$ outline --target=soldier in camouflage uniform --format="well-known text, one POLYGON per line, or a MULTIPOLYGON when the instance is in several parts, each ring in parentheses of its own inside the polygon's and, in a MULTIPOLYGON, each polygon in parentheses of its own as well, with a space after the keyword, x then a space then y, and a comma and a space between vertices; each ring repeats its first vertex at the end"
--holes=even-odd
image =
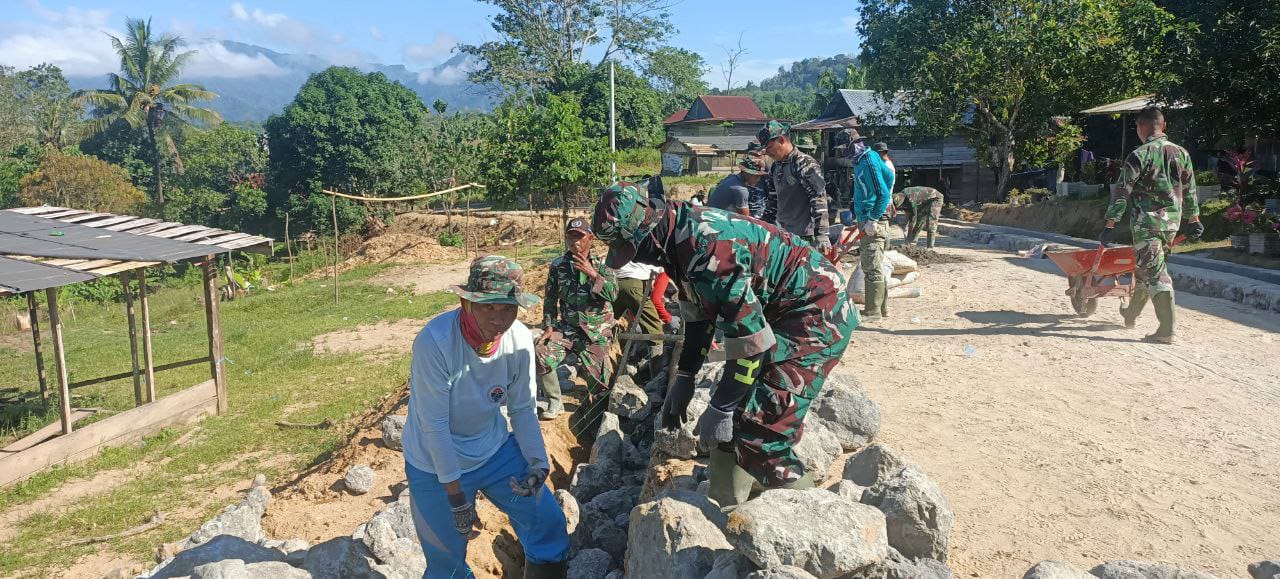
POLYGON ((831 244, 828 234, 829 225, 826 187, 821 169, 813 157, 801 151, 790 141, 788 125, 777 121, 770 121, 758 133, 757 138, 764 148, 765 153, 775 161, 770 167, 767 181, 772 187, 772 193, 766 197, 766 208, 762 220, 800 237, 821 250, 827 250, 831 244))
POLYGON ((749 218, 672 201, 664 203, 645 199, 631 184, 623 182, 606 189, 595 208, 593 226, 610 249, 607 265, 633 260, 663 266, 690 302, 681 304, 687 337, 674 382, 669 387, 661 421, 664 429, 680 428, 693 393, 695 375, 704 363, 715 329, 723 330, 726 366, 706 412, 699 418, 696 430, 702 447, 711 451, 710 497, 727 509, 747 499, 755 481, 767 488, 812 486, 812 481, 795 452, 808 408, 847 346, 859 317, 845 294, 845 280, 835 267, 810 245, 779 228, 749 218))
POLYGON ((1116 223, 1128 213, 1132 218, 1131 225, 1136 261, 1136 286, 1132 301, 1120 310, 1127 328, 1133 328, 1148 300, 1152 301, 1160 325, 1156 332, 1144 338, 1149 342, 1167 344, 1173 343, 1175 320, 1174 289, 1167 268, 1166 260, 1182 219, 1187 220, 1186 233, 1195 239, 1203 233, 1204 227, 1200 222, 1193 165, 1187 150, 1167 140, 1163 115, 1158 108, 1150 107, 1138 113, 1136 128, 1142 144, 1129 154, 1122 169, 1118 187, 1106 212, 1107 224, 1100 237, 1101 245, 1106 245, 1116 223))
POLYGON ((604 266, 604 260, 590 253, 591 229, 584 219, 573 219, 568 222, 565 236, 566 252, 550 263, 545 293, 541 336, 536 340, 536 363, 540 387, 548 401, 548 408, 542 415, 543 420, 554 418, 563 410, 559 382, 556 371, 570 349, 577 354, 578 364, 592 396, 607 389, 611 367, 609 344, 614 324, 614 314, 611 302, 617 298, 618 282, 614 270, 604 266))
POLYGON ((914 245, 919 235, 922 231, 927 233, 927 248, 934 249, 938 223, 943 205, 943 196, 941 192, 931 187, 918 186, 904 188, 900 194, 894 195, 896 202, 899 195, 903 197, 905 201, 894 203, 906 208, 910 215, 908 232, 906 240, 907 245, 914 245))

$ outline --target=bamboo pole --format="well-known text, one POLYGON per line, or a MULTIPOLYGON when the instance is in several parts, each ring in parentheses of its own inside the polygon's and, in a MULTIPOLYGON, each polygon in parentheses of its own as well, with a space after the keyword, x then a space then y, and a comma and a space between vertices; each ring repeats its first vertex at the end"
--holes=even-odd
POLYGON ((144 374, 145 380, 145 399, 148 403, 156 401, 155 373, 152 340, 152 334, 149 311, 148 287, 147 286, 145 268, 138 268, 137 272, 139 287, 139 299, 143 330, 142 334, 144 374))
POLYGON ((139 363, 136 315, 132 290, 130 282, 130 272, 126 271, 119 274, 123 287, 126 309, 130 347, 132 375, 135 399, 135 406, 140 406, 143 402, 143 394, 141 380, 141 373, 139 363))
POLYGON ((70 434, 72 430, 69 379, 66 365, 63 338, 63 329, 58 310, 57 293, 57 288, 46 288, 47 305, 49 310, 51 333, 54 344, 54 350, 60 396, 60 415, 63 435, 70 434))
POLYGON ((45 367, 42 353, 41 336, 39 326, 39 313, 34 291, 27 292, 28 312, 33 339, 33 345, 40 395, 42 401, 47 401, 48 397, 47 380, 45 367))
POLYGON ((220 324, 219 304, 216 285, 217 275, 216 269, 215 256, 209 255, 202 264, 203 276, 203 289, 205 306, 207 335, 211 377, 215 384, 217 414, 222 414, 226 412, 228 405, 228 397, 224 363, 223 342, 220 324))
POLYGON ((334 245, 333 278, 335 301, 336 306, 339 302, 338 272, 339 250, 338 244, 339 240, 338 224, 336 210, 336 195, 331 198, 334 245))
POLYGON ((366 202, 387 202, 408 201, 431 198, 442 195, 471 188, 485 188, 485 186, 477 183, 469 183, 462 185, 439 191, 419 195, 398 197, 368 197, 345 194, 330 190, 322 189, 321 192, 330 196, 339 197, 366 202))

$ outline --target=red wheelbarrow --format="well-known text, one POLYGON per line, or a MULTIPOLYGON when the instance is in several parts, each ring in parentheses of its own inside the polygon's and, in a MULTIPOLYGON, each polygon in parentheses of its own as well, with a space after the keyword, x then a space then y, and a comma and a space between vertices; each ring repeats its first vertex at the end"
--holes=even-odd
POLYGON ((1132 297, 1135 285, 1135 253, 1132 246, 1100 247, 1093 249, 1049 251, 1045 254, 1068 276, 1069 286, 1066 292, 1076 313, 1084 318, 1096 312, 1098 298, 1112 296, 1127 298, 1132 297))

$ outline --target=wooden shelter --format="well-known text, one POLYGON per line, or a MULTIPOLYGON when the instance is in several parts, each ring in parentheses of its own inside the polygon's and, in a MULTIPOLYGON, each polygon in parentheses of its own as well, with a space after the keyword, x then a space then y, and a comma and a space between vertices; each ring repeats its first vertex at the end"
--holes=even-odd
POLYGON ((211 412, 223 413, 227 407, 227 388, 214 255, 234 250, 271 253, 271 238, 207 227, 132 216, 46 206, 0 210, 0 296, 26 294, 40 396, 49 399, 49 385, 35 292, 45 291, 60 407, 60 421, 0 450, 0 486, 16 482, 50 466, 91 456, 104 447, 126 443, 172 424, 191 422, 211 412), (58 287, 111 276, 119 277, 123 285, 131 351, 131 370, 115 374, 70 382, 57 297, 58 287), (147 267, 190 261, 203 269, 203 295, 208 343, 207 353, 191 359, 155 365, 145 271, 147 267), (72 389, 127 378, 133 379, 135 407, 77 430, 74 421, 92 413, 71 409, 72 389), (155 373, 198 364, 209 364, 210 379, 160 399, 156 397, 155 373))

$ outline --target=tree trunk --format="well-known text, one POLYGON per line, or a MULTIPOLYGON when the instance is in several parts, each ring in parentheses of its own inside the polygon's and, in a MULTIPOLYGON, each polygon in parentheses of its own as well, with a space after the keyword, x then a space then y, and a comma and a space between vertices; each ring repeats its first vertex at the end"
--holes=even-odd
POLYGON ((165 204, 162 177, 162 165, 161 154, 154 127, 148 122, 148 131, 149 137, 153 146, 153 164, 155 197, 160 210, 163 214, 164 202, 165 204))
POLYGON ((1004 198, 1014 163, 1013 150, 1014 144, 1012 134, 1006 133, 1001 135, 997 144, 992 147, 992 160, 997 180, 995 194, 997 202, 1004 198))
POLYGON ((561 222, 562 228, 568 221, 568 189, 573 186, 567 184, 561 186, 559 190, 559 199, 562 217, 561 222))

